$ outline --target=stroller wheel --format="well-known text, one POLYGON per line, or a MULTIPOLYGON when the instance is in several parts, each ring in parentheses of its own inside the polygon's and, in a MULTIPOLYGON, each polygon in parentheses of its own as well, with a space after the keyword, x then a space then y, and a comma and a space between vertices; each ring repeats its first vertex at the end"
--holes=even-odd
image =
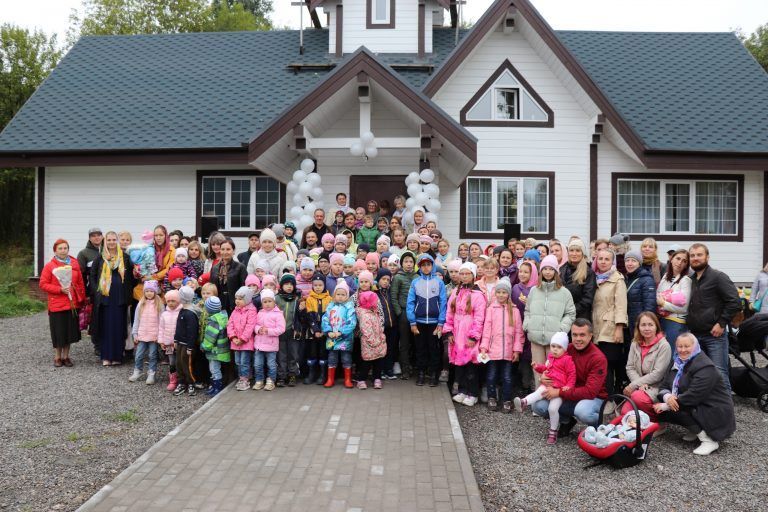
POLYGON ((765 392, 760 395, 757 399, 757 403, 759 407, 764 413, 768 413, 768 392, 765 392))

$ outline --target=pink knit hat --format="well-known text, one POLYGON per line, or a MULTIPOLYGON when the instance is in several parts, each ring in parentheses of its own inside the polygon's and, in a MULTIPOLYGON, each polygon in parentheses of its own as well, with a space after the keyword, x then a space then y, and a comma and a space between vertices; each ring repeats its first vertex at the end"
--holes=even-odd
POLYGON ((380 261, 380 257, 378 253, 372 252, 373 253, 368 253, 365 258, 365 262, 368 263, 374 262, 378 265, 380 261))
POLYGON ((331 242, 335 242, 336 238, 333 234, 329 233, 327 233, 323 235, 321 239, 321 243, 331 242))
POLYGON ((344 259, 344 255, 340 253, 331 253, 329 259, 330 263, 333 264, 337 262, 342 263, 344 259))
POLYGON ((355 261, 354 265, 354 269, 357 270, 357 269, 362 270, 366 270, 366 264, 364 260, 360 259, 359 259, 355 261))
POLYGON ((458 271, 462 265, 462 261, 461 260, 457 258, 450 261, 447 266, 448 271, 458 271))
POLYGON ((338 234, 335 238, 335 244, 343 243, 346 247, 347 246, 349 242, 347 236, 342 234, 338 234))
POLYGON ((349 296, 350 289, 345 280, 341 279, 339 279, 336 284, 335 289, 336 290, 345 290, 349 296))
POLYGON ((262 286, 266 287, 268 284, 272 284, 276 286, 277 286, 277 282, 275 276, 271 275, 272 274, 268 274, 263 277, 262 282, 262 286))
POLYGON ((555 255, 547 255, 541 262, 540 266, 539 266, 542 271, 545 267, 551 267, 557 271, 559 268, 559 263, 555 255))
POLYGON ((259 278, 255 275, 251 274, 246 277, 245 282, 245 286, 254 285, 261 287, 261 282, 259 278))
POLYGON ((358 280, 361 281, 368 281, 372 283, 373 283, 373 275, 370 271, 366 270, 362 270, 358 276, 358 280))

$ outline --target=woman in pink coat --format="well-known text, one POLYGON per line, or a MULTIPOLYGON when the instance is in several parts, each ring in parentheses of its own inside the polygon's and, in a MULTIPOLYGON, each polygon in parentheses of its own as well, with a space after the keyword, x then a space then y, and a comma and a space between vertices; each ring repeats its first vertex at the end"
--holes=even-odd
POLYGON ((501 375, 502 383, 503 412, 510 413, 512 409, 513 363, 518 362, 523 349, 525 340, 520 312, 510 298, 512 287, 508 277, 503 277, 497 283, 495 289, 495 299, 486 311, 482 339, 480 346, 480 353, 486 355, 489 359, 487 363, 487 383, 488 407, 492 410, 498 410, 496 385, 497 375, 501 375))
POLYGON ((460 285, 454 289, 448 301, 446 322, 442 331, 448 336, 449 348, 449 362, 455 366, 455 377, 459 385, 459 393, 453 397, 454 401, 469 406, 473 406, 478 402, 479 390, 477 359, 478 351, 483 329, 483 325, 487 303, 484 292, 475 284, 477 269, 475 264, 468 262, 461 265, 459 272, 460 285))
POLYGON ((235 388, 239 391, 244 391, 250 388, 251 369, 253 365, 253 360, 255 329, 257 320, 257 311, 252 302, 253 292, 246 286, 242 286, 235 294, 235 306, 229 318, 227 326, 227 335, 230 342, 230 348, 234 353, 234 360, 238 370, 239 379, 235 388))

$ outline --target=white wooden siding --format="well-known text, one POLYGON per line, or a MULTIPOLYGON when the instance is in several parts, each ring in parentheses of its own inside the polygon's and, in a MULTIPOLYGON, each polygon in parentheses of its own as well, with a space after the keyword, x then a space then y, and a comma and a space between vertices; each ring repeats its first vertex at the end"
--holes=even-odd
MULTIPOLYGON (((391 0, 397 2, 395 10, 395 29, 366 29, 366 4, 364 0, 354 2, 345 2, 343 17, 343 50, 345 54, 354 52, 361 46, 365 46, 374 53, 416 53, 418 38, 418 0, 391 0)), ((331 45, 335 48, 335 37, 331 37, 331 45)), ((331 11, 335 11, 335 7, 331 6, 331 11)), ((426 51, 431 51, 431 47, 426 51)))

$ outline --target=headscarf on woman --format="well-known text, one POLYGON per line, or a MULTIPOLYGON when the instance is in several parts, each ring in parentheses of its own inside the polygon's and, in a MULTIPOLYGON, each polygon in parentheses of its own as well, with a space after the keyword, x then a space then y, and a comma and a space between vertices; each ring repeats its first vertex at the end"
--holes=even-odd
POLYGON ((692 361, 701 351, 701 349, 698 341, 699 340, 692 336, 688 339, 694 340, 694 346, 690 355, 687 359, 683 360, 678 353, 675 353, 674 358, 674 363, 673 368, 677 369, 676 375, 673 381, 672 392, 673 395, 678 396, 678 392, 679 382, 683 374, 686 365, 692 361))
MULTIPOLYGON (((112 271, 117 269, 123 282, 124 282, 125 267, 124 254, 118 243, 116 247, 116 252, 113 256, 107 248, 106 242, 102 246, 102 251, 101 253, 103 261, 99 277, 99 290, 103 296, 109 296, 110 289, 112 278, 112 271)), ((117 239, 117 235, 113 230, 105 234, 105 240, 108 235, 113 234, 117 239)))

